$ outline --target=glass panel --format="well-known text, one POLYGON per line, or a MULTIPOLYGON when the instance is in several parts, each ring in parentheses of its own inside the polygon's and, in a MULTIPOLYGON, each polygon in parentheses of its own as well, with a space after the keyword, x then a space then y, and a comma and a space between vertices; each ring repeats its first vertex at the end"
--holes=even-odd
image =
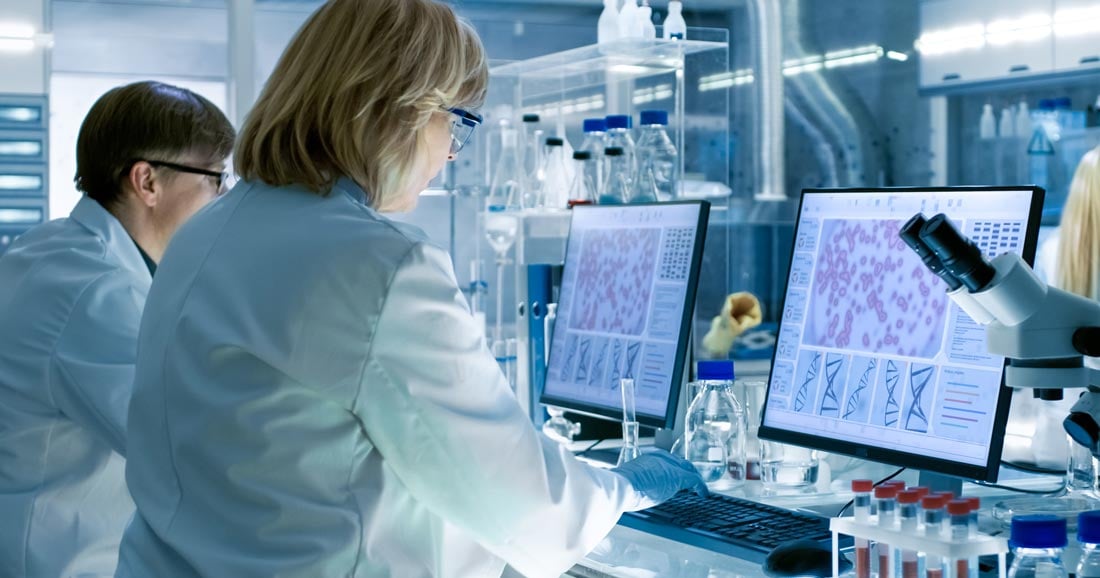
POLYGON ((33 157, 41 155, 43 147, 41 141, 25 140, 0 140, 0 156, 10 156, 33 157))
POLYGON ((41 209, 20 208, 0 208, 0 223, 38 223, 42 221, 43 217, 43 213, 41 209))
POLYGON ((10 174, 6 175, 0 175, 0 190, 38 190, 42 188, 43 184, 43 180, 41 176, 35 175, 15 175, 10 174))
POLYGON ((38 107, 4 105, 0 105, 0 121, 16 123, 35 124, 39 123, 42 118, 42 109, 38 107))

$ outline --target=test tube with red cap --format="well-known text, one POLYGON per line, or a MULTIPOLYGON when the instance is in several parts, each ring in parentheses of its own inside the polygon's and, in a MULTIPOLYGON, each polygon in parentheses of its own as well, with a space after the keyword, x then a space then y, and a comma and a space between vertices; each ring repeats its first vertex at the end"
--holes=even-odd
MULTIPOLYGON (((895 484, 878 486, 874 490, 875 503, 878 514, 878 524, 880 528, 894 529, 897 518, 897 495, 899 491, 895 484)), ((879 540, 874 546, 877 551, 878 569, 878 578, 891 578, 895 573, 891 564, 892 557, 890 545, 879 540)))
MULTIPOLYGON (((924 535, 934 541, 940 541, 943 536, 944 506, 946 502, 945 496, 939 495, 929 495, 923 497, 921 501, 924 523, 924 535)), ((927 578, 943 578, 943 561, 940 555, 928 554, 925 560, 925 566, 927 578)))
MULTIPOLYGON (((919 527, 919 514, 920 492, 916 489, 910 489, 898 493, 898 499, 900 515, 900 527, 901 531, 915 535, 919 527)), ((901 578, 919 578, 918 551, 906 549, 900 551, 901 567, 901 578)))
MULTIPOLYGON (((971 508, 969 501, 965 500, 953 500, 947 503, 947 512, 950 518, 950 536, 952 541, 956 543, 964 543, 969 541, 971 534, 969 523, 969 515, 971 508)), ((961 558, 955 561, 955 574, 950 578, 967 578, 969 574, 969 559, 961 558)))
MULTIPOLYGON (((965 497, 970 506, 970 512, 968 518, 971 537, 979 535, 979 522, 978 517, 981 504, 980 498, 973 496, 965 497)), ((969 578, 978 578, 979 571, 978 558, 972 557, 969 564, 969 578)))
MULTIPOLYGON (((873 480, 852 480, 851 487, 854 494, 853 500, 855 521, 861 523, 867 523, 871 515, 871 493, 873 489, 873 480)), ((871 572, 871 563, 869 541, 865 538, 858 538, 854 539, 856 558, 855 569, 857 578, 870 578, 871 572)))

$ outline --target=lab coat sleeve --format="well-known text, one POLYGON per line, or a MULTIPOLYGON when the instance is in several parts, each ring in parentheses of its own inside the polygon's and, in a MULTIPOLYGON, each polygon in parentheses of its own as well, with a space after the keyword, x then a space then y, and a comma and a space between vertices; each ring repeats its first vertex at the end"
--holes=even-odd
POLYGON ((395 274, 378 320, 356 406, 367 434, 387 464, 415 498, 446 521, 469 532, 481 545, 529 577, 559 576, 595 547, 617 522, 622 512, 638 507, 642 499, 619 474, 583 464, 562 447, 537 432, 520 407, 472 317, 455 280, 449 257, 438 248, 416 245, 395 274))
POLYGON ((121 455, 125 456, 126 419, 133 381, 143 299, 121 273, 107 273, 97 279, 80 295, 56 344, 51 361, 49 382, 50 394, 55 405, 64 415, 87 429, 121 455))

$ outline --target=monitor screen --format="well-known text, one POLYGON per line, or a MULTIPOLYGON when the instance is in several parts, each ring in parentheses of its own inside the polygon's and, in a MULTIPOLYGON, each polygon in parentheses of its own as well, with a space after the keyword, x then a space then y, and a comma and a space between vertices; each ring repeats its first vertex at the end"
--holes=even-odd
POLYGON ((638 423, 654 427, 672 427, 689 343, 690 326, 709 210, 707 202, 671 203, 605 206, 578 206, 573 209, 556 318, 551 341, 546 380, 540 399, 541 403, 617 420, 622 416, 620 378, 634 378, 638 423))
POLYGON ((805 190, 801 198, 786 291, 760 431, 760 437, 969 479, 996 480, 1010 393, 1003 385, 1004 358, 988 354, 983 329, 948 299, 945 284, 925 267, 918 256, 898 237, 899 230, 913 215, 943 213, 990 258, 1007 251, 1019 252, 1030 264, 1034 256, 1043 198, 1042 189, 1017 187, 993 188, 963 187, 938 189, 805 190))

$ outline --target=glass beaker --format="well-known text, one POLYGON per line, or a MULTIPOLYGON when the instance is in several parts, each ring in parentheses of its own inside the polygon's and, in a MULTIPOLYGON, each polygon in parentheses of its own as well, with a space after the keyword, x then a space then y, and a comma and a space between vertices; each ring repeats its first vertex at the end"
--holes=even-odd
POLYGON ((779 493, 787 491, 806 492, 812 491, 818 480, 820 458, 816 450, 767 440, 760 440, 761 460, 761 478, 766 492, 779 493))
POLYGON ((761 414, 767 386, 767 381, 752 379, 736 380, 735 390, 736 398, 742 402, 742 407, 745 413, 746 429, 744 448, 746 476, 746 480, 760 480, 760 467, 761 443, 757 435, 760 424, 761 414))

